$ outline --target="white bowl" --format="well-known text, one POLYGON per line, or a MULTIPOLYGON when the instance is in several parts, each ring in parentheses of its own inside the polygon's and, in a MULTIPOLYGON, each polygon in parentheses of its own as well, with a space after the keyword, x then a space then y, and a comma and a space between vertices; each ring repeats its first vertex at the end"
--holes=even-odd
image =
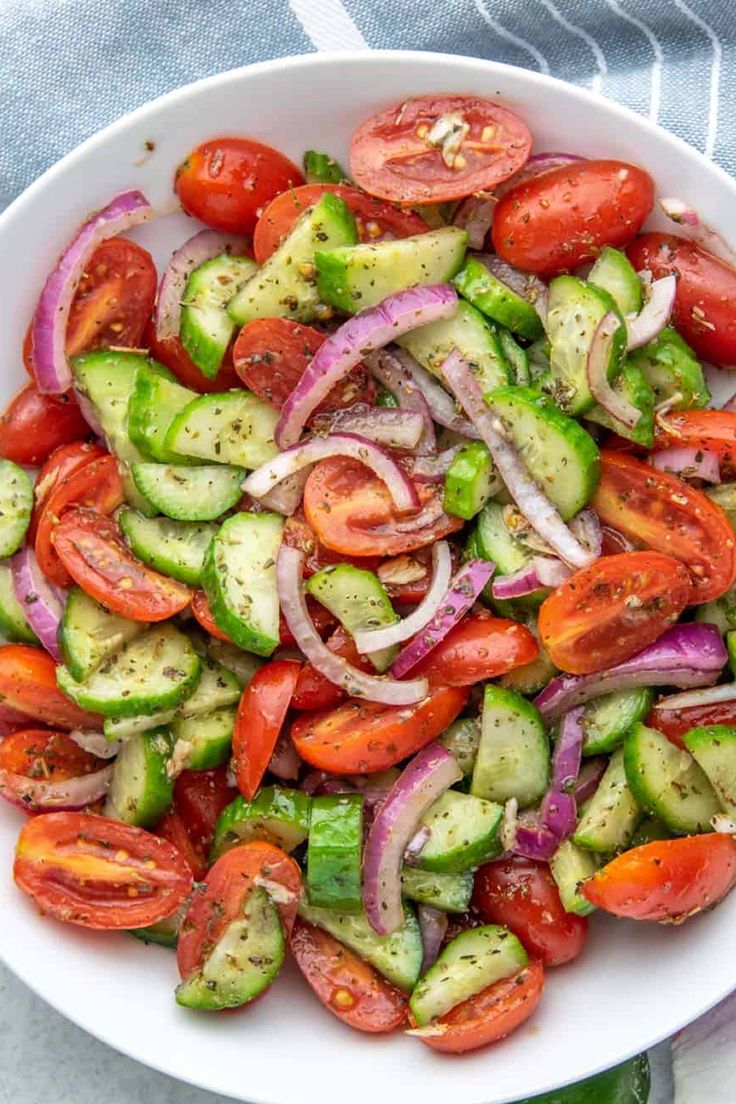
MULTIPOLYGON (((235 1015, 198 1014, 176 1007, 172 994, 177 978, 173 954, 125 936, 90 933, 40 917, 11 882, 11 856, 21 817, 3 803, 0 820, 0 955, 14 972, 57 1010, 108 1044, 150 1066, 201 1087, 260 1104, 364 1104, 395 1099, 402 1090, 424 1104, 504 1104, 582 1079, 645 1049, 692 1021, 736 987, 736 894, 712 912, 675 929, 594 917, 590 939, 580 962, 549 971, 545 996, 535 1016, 508 1040, 463 1059, 438 1056, 410 1037, 373 1038, 352 1032, 323 1010, 292 966, 287 968, 269 996, 251 1010, 235 1015)), ((589 93, 538 74, 478 60, 424 53, 377 52, 338 56, 308 56, 256 65, 193 84, 132 113, 79 147, 35 183, 0 218, 0 342, 2 407, 25 379, 19 360, 23 333, 40 286, 56 256, 85 215, 123 188, 140 187, 164 216, 134 234, 164 264, 173 246, 192 233, 192 222, 175 211, 171 183, 174 167, 194 144, 217 134, 242 133, 274 144, 298 161, 305 148, 325 149, 345 162, 350 133, 368 114, 403 97, 430 91, 472 92, 502 100, 519 111, 533 130, 536 150, 562 150, 638 161, 654 175, 660 192, 696 202, 705 218, 736 242, 736 185, 722 172, 684 144, 630 112, 589 93), (145 141, 155 142, 155 152, 144 157, 145 141)))

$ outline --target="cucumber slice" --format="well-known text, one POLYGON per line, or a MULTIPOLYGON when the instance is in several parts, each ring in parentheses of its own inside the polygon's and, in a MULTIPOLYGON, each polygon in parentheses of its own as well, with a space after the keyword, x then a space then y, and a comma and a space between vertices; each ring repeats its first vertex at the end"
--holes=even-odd
POLYGON ((697 622, 715 625, 721 634, 725 635, 736 628, 736 586, 733 586, 718 598, 706 603, 696 606, 694 618, 697 622))
POLYGON ((650 1098, 650 1075, 648 1057, 644 1054, 610 1070, 579 1083, 519 1102, 517 1104, 647 1104, 650 1098))
POLYGON ((201 662, 188 639, 168 622, 151 628, 128 642, 124 649, 107 658, 84 682, 78 682, 64 666, 57 668, 57 679, 60 689, 82 708, 108 716, 131 717, 150 714, 176 706, 191 693, 200 677, 201 662))
POLYGON ((652 815, 659 818, 670 831, 677 834, 692 834, 711 830, 711 819, 721 811, 717 796, 705 773, 689 753, 677 747, 659 732, 640 723, 627 734, 624 744, 624 764, 628 784, 639 803, 652 815))
POLYGON ((445 477, 444 490, 444 508, 447 513, 468 520, 472 519, 483 507, 500 486, 489 450, 482 442, 472 442, 456 454, 445 477))
POLYGON ((516 798, 522 808, 533 804, 540 799, 548 787, 550 763, 549 740, 538 710, 517 692, 486 684, 481 721, 482 731, 472 778, 471 791, 473 795, 503 804, 510 798, 516 798))
POLYGON ((461 299, 454 316, 450 319, 437 321, 418 328, 398 338, 397 343, 404 348, 425 368, 441 379, 441 365, 453 349, 457 348, 474 372, 484 393, 508 383, 508 367, 495 329, 476 308, 461 299))
POLYGON ((132 509, 122 509, 118 516, 121 529, 135 555, 145 563, 162 573, 192 586, 200 586, 205 553, 219 526, 213 524, 170 520, 166 518, 146 518, 132 509))
POLYGON ((184 521, 210 521, 218 518, 237 503, 242 496, 241 484, 246 472, 242 468, 216 465, 204 465, 190 468, 152 463, 138 463, 133 466, 132 472, 135 483, 139 490, 158 511, 175 520, 184 521))
POLYGON ((417 917, 409 905, 404 906, 404 925, 389 936, 377 935, 363 913, 351 914, 342 914, 329 909, 321 909, 309 906, 303 897, 299 906, 299 915, 305 920, 323 929, 377 969, 385 978, 404 991, 412 990, 419 978, 423 956, 422 940, 417 917))
POLYGON ((503 327, 498 327, 497 334, 503 355, 506 359, 510 378, 509 382, 519 386, 528 386, 531 381, 528 352, 522 347, 509 331, 503 327))
POLYGON ((520 666, 502 676, 500 683, 503 688, 515 691, 524 695, 534 696, 542 690, 556 674, 560 673, 539 641, 539 656, 530 663, 520 666))
POLYGON ((136 374, 134 388, 128 404, 127 426, 131 441, 145 458, 166 463, 192 463, 164 446, 166 434, 175 416, 197 397, 197 393, 153 372, 140 368, 136 374))
POLYGON ((693 728, 683 736, 683 740, 690 753, 705 773, 718 797, 724 810, 732 817, 736 816, 736 727, 724 725, 713 725, 693 728))
POLYGON ((257 886, 248 895, 244 904, 242 917, 229 923, 208 955, 200 971, 182 982, 176 989, 175 996, 176 1002, 184 1007, 208 1010, 238 1007, 251 1001, 268 987, 277 977, 285 957, 285 938, 278 910, 263 888, 257 886))
MULTIPOLYGON (((492 560, 496 565, 495 577, 511 574, 525 566, 534 554, 510 531, 505 522, 503 504, 489 500, 478 516, 474 548, 468 549, 468 558, 476 555, 483 559, 492 560)), ((537 609, 549 592, 545 587, 540 589, 509 604, 509 613, 516 607, 537 609)), ((495 608, 498 604, 492 597, 492 587, 488 586, 484 592, 484 599, 495 608)))
POLYGON ((584 415, 586 419, 611 430, 619 435, 647 448, 654 447, 654 412, 655 400, 654 393, 641 369, 631 361, 627 359, 620 374, 613 383, 613 390, 622 395, 641 413, 635 427, 630 427, 611 415, 603 406, 596 405, 584 415))
POLYGON ((124 743, 114 763, 112 780, 104 808, 104 814, 110 818, 141 827, 150 827, 161 818, 171 803, 173 796, 173 780, 167 770, 173 747, 170 733, 164 728, 157 728, 151 731, 133 736, 124 743))
POLYGON ((200 396, 187 406, 173 421, 166 436, 166 446, 180 453, 209 463, 228 464, 246 468, 256 468, 274 458, 279 453, 274 441, 274 432, 279 412, 249 392, 244 390, 200 396))
POLYGON ((724 483, 707 489, 706 494, 724 510, 732 527, 736 529, 736 482, 724 483))
POLYGON ((246 282, 256 275, 259 266, 253 260, 224 253, 202 264, 192 271, 186 283, 182 304, 179 337, 184 348, 192 361, 207 378, 213 379, 218 373, 236 325, 227 313, 227 304, 246 282))
POLYGON ((588 276, 588 282, 608 293, 613 299, 622 315, 639 314, 643 303, 641 283, 635 269, 625 254, 609 246, 605 246, 601 251, 588 276))
POLYGON ((172 759, 172 773, 175 777, 184 770, 209 770, 228 762, 231 754, 236 711, 233 706, 224 706, 207 713, 199 714, 188 717, 174 718, 169 729, 175 741, 172 759))
POLYGON ((0 631, 7 641, 22 643, 38 644, 39 642, 26 620, 23 609, 16 597, 13 586, 11 569, 9 562, 2 562, 0 566, 0 631))
POLYGON ((586 916, 595 911, 595 907, 582 896, 579 891, 580 885, 597 872, 599 865, 595 854, 579 847, 569 838, 559 846, 549 862, 550 869, 560 895, 561 902, 566 912, 582 916, 586 916))
MULTIPOLYGON (((310 577, 304 588, 334 615, 352 636, 359 632, 380 628, 397 622, 399 618, 383 585, 374 573, 345 563, 324 568, 310 577)), ((398 645, 370 653, 369 658, 378 672, 385 672, 398 653, 398 645)))
POLYGON ((458 874, 442 874, 423 871, 414 867, 404 866, 402 870, 402 889, 404 896, 414 901, 428 905, 443 911, 462 913, 469 909, 474 883, 474 874, 470 871, 458 874))
POLYGON ((345 203, 334 194, 325 193, 316 204, 301 215, 286 239, 251 280, 233 297, 227 308, 232 320, 239 325, 260 317, 283 317, 307 323, 321 317, 328 317, 332 310, 320 301, 316 277, 315 253, 357 243, 355 219, 345 203))
POLYGON ((613 752, 622 742, 628 730, 636 723, 645 719, 652 707, 654 700, 654 691, 649 686, 612 692, 595 699, 586 705, 582 723, 585 738, 583 748, 583 755, 594 755, 613 752))
POLYGON ((485 862, 497 857, 503 849, 499 839, 499 832, 504 812, 503 806, 469 794, 448 790, 435 802, 421 819, 420 826, 426 826, 430 833, 427 841, 412 861, 421 869, 438 873, 462 873, 476 868, 485 862))
POLYGON ((531 388, 517 388, 505 387, 486 396, 487 404, 500 419, 517 449, 527 470, 558 509, 564 520, 568 520, 585 506, 595 491, 600 475, 599 451, 591 436, 575 421, 561 412, 549 397, 531 388))
POLYGON ((452 723, 448 729, 439 737, 440 741, 454 757, 463 773, 465 778, 471 778, 481 737, 481 726, 479 717, 462 718, 452 723))
POLYGON ((693 350, 673 328, 665 327, 653 340, 630 354, 630 360, 641 369, 647 381, 654 390, 656 405, 668 400, 675 410, 706 407, 710 401, 710 396, 701 366, 693 350))
POLYGON ((30 478, 23 469, 10 460, 0 460, 0 557, 4 558, 12 555, 21 547, 30 522, 34 501, 33 485, 30 478))
POLYGON ((108 611, 80 588, 74 587, 69 593, 59 629, 59 643, 63 659, 73 679, 83 683, 104 661, 118 652, 143 632, 148 626, 144 623, 129 620, 108 611))
POLYGON ((446 283, 456 274, 462 264, 467 246, 467 232, 457 227, 447 226, 411 237, 386 240, 371 244, 344 245, 327 251, 318 250, 315 255, 318 291, 323 301, 349 314, 374 306, 390 295, 410 287, 446 283))
POLYGON ((357 793, 316 796, 312 799, 307 856, 306 888, 310 906, 329 908, 345 913, 359 913, 362 908, 362 880, 361 869, 363 834, 363 797, 357 793))
MULTIPOLYGON (((594 287, 575 277, 566 275, 557 277, 550 282, 546 329, 550 344, 550 375, 545 383, 545 389, 550 391, 557 405, 567 414, 580 415, 596 405, 587 380, 587 358, 597 326, 609 310, 621 316, 611 296, 604 290, 594 287)), ((626 350, 627 335, 624 320, 613 336, 610 361, 607 370, 608 379, 612 382, 621 370, 626 350)))
POLYGON ((209 656, 205 656, 202 660, 200 677, 192 693, 180 705, 177 712, 179 717, 186 718, 205 714, 220 708, 237 704, 241 696, 240 684, 235 674, 209 656))
POLYGON ((243 651, 234 645, 211 637, 207 644, 207 654, 234 675, 242 690, 248 685, 256 671, 262 666, 262 661, 252 654, 243 651))
POLYGON ((236 844, 254 839, 260 839, 274 843, 290 853, 306 840, 309 832, 312 799, 301 791, 276 785, 261 788, 255 798, 249 802, 240 795, 224 809, 217 821, 212 849, 212 862, 236 844))
POLYGON ((283 529, 283 518, 274 514, 252 514, 244 512, 231 517, 224 523, 210 545, 206 556, 203 583, 212 614, 218 625, 239 647, 265 657, 269 657, 279 643, 279 608, 275 566, 283 529))
POLYGON ((348 176, 337 161, 328 154, 307 149, 304 154, 303 159, 304 175, 307 183, 328 183, 339 184, 349 180, 348 176))
POLYGON ((540 316, 532 304, 514 291, 505 283, 494 275, 480 259, 471 256, 452 280, 460 294, 474 306, 494 321, 525 338, 533 341, 543 336, 544 330, 540 316))
POLYGON ((526 350, 531 384, 541 386, 541 381, 549 375, 550 369, 550 359, 551 349, 549 341, 545 337, 535 342, 526 350))
POLYGON ((726 634, 725 640, 728 656, 728 661, 729 669, 732 675, 736 676, 736 632, 731 631, 726 634))
POLYGON ((650 842, 669 839, 673 838, 671 832, 656 818, 647 815, 640 820, 630 842, 630 848, 638 847, 650 842))
POLYGON ((596 791, 587 804, 575 831, 573 842, 580 847, 590 851, 604 854, 624 849, 628 846, 642 814, 642 810, 628 784, 624 765, 623 750, 619 749, 613 755, 596 791))
POLYGON ((412 992, 409 1004, 414 1020, 421 1027, 441 1017, 455 1007, 497 982, 511 976, 527 965, 528 957, 521 943, 507 928, 496 925, 485 925, 462 932, 444 947, 433 966, 425 973, 412 992))
POLYGON ((172 949, 177 947, 181 924, 188 908, 189 900, 173 915, 146 927, 137 929, 129 929, 129 934, 147 944, 151 943, 172 949))

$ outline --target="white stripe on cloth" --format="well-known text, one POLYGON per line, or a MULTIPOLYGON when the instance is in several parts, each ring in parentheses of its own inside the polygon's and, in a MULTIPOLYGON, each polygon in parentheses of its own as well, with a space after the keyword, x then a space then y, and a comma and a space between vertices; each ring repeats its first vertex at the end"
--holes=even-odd
POLYGON ((497 34, 526 52, 533 57, 542 73, 550 76, 550 67, 546 58, 534 45, 505 28, 488 12, 482 0, 474 0, 476 9, 481 17, 497 34))
POLYGON ((703 1017, 677 1034, 672 1043, 674 1086, 674 1104, 733 1104, 734 1096, 733 1064, 736 1051, 736 993, 703 1017))
POLYGON ((340 0, 289 0, 290 7, 318 51, 323 52, 336 52, 369 48, 367 42, 340 0))
POLYGON ((543 5, 557 22, 570 33, 585 42, 589 47, 595 59, 597 71, 591 79, 591 89, 596 92, 600 91, 602 78, 607 74, 608 69, 604 54, 598 42, 594 36, 578 25, 570 22, 559 10, 551 0, 540 0, 543 5))
POLYGON ((704 151, 707 157, 712 157, 715 147, 718 129, 719 91, 721 63, 722 59, 722 46, 718 36, 712 27, 697 14, 682 0, 675 0, 676 6, 696 24, 706 34, 710 41, 713 53, 713 60, 710 77, 710 96, 708 126, 704 151))
POLYGON ((661 82, 664 57, 662 47, 656 36, 649 27, 640 20, 623 9, 617 0, 605 0, 609 7, 625 21, 638 28, 647 39, 652 48, 654 57, 651 73, 651 83, 649 117, 651 121, 658 122, 661 94, 661 82))

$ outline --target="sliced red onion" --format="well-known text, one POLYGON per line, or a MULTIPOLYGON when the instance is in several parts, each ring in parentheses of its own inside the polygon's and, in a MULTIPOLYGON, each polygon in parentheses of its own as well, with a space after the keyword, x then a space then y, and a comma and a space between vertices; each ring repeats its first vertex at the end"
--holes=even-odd
POLYGON ((655 338, 668 323, 674 307, 677 285, 677 278, 673 273, 652 282, 647 301, 638 315, 626 319, 628 337, 627 346, 628 350, 638 348, 655 338))
POLYGON ((101 759, 112 759, 118 754, 122 742, 118 740, 108 740, 101 732, 79 729, 69 732, 70 738, 83 750, 101 759))
POLYGON ((389 935, 402 926, 404 919, 401 896, 401 868, 405 851, 421 819, 432 805, 445 791, 462 778, 462 773, 454 758, 443 745, 435 740, 419 752, 408 764, 391 790, 376 817, 368 835, 364 850, 363 867, 363 898, 366 915, 373 929, 381 935, 389 935))
POLYGON ((461 447, 460 445, 455 445, 434 456, 420 456, 415 459, 412 469, 412 478, 415 483, 443 483, 444 479, 461 447))
POLYGON ((542 152, 531 157, 517 173, 494 189, 494 194, 498 200, 507 192, 521 184, 553 170, 585 159, 581 156, 563 152, 542 152))
POLYGON ((540 586, 555 588, 561 585, 569 579, 572 573, 570 568, 560 560, 551 556, 536 555, 533 561, 540 586))
POLYGON ((276 569, 279 600, 285 619, 298 647, 315 668, 331 682, 345 690, 351 696, 394 706, 411 705, 423 700, 429 689, 425 678, 400 683, 394 679, 364 673, 330 650, 322 641, 310 617, 303 590, 302 575, 304 553, 300 550, 282 545, 278 553, 276 569))
POLYGON ((407 617, 383 628, 355 632, 354 641, 358 651, 363 654, 369 654, 402 642, 408 639, 425 628, 436 614, 447 590, 452 576, 452 558, 449 545, 446 541, 437 541, 432 548, 432 578, 428 589, 423 599, 407 617))
POLYGON ((623 393, 616 391, 608 379, 608 372, 614 335, 621 325, 621 320, 613 311, 609 311, 601 320, 594 333, 587 358, 586 371, 589 388, 596 401, 617 421, 630 428, 635 427, 641 416, 641 411, 630 402, 623 393))
POLYGON ((302 501, 305 484, 312 469, 311 464, 288 476, 275 485, 269 492, 259 498, 260 504, 268 509, 287 517, 291 516, 296 512, 302 501))
POLYGON ((72 301, 88 260, 99 243, 149 219, 152 215, 152 207, 143 193, 136 189, 119 194, 105 207, 90 217, 82 226, 65 250, 47 279, 35 310, 31 330, 35 377, 38 388, 42 393, 59 394, 68 391, 72 384, 72 375, 65 350, 67 324, 72 301))
POLYGON ((736 264, 736 254, 720 233, 702 221, 697 210, 680 199, 675 197, 666 197, 659 199, 660 206, 665 215, 679 226, 686 228, 686 236, 722 260, 731 265, 736 264))
POLYGON ((502 423, 486 406, 478 383, 471 370, 458 351, 454 350, 442 364, 442 373, 456 397, 471 418, 490 451, 497 470, 518 508, 535 531, 560 558, 574 567, 585 567, 597 557, 582 546, 562 520, 557 510, 526 470, 516 450, 507 438, 502 423))
POLYGON ((495 563, 487 560, 474 559, 465 563, 455 575, 445 593, 440 600, 437 611, 422 629, 400 652, 391 667, 391 673, 398 678, 404 677, 437 646, 470 609, 495 571, 495 563))
POLYGON ((534 701, 547 724, 553 722, 564 713, 594 698, 617 690, 635 687, 659 685, 685 687, 707 686, 715 682, 727 660, 727 654, 719 632, 714 625, 697 623, 683 623, 666 630, 656 642, 626 661, 605 671, 579 676, 565 674, 555 677, 534 701))
POLYGON ((267 769, 278 778, 285 781, 294 781, 298 778, 302 762, 288 733, 282 732, 277 741, 267 769))
POLYGON ((450 284, 441 284, 407 289, 389 296, 378 305, 364 310, 346 322, 322 344, 283 407, 276 428, 275 437, 280 449, 296 444, 310 416, 336 383, 371 352, 382 347, 405 333, 431 322, 452 317, 457 310, 457 294, 450 284))
POLYGON ((374 442, 353 434, 342 433, 321 437, 315 437, 290 447, 248 475, 242 485, 243 490, 256 498, 262 498, 284 479, 295 474, 307 466, 327 458, 338 456, 350 457, 362 463, 384 482, 398 510, 407 511, 419 507, 419 500, 415 486, 399 463, 374 442))
POLYGON ((155 316, 156 336, 159 341, 179 335, 181 308, 185 286, 191 272, 205 262, 227 252, 236 255, 246 255, 249 251, 249 241, 246 237, 229 235, 207 228, 194 235, 175 251, 163 275, 159 288, 155 316))
POLYGON ((568 793, 573 792, 580 769, 584 736, 582 724, 585 709, 580 705, 566 713, 560 724, 553 757, 552 788, 568 793))
POLYGON ((539 590, 542 585, 538 575, 533 557, 521 568, 511 574, 500 576, 493 580, 492 587, 492 596, 498 600, 511 600, 525 596, 539 590))
POLYGON ((601 554, 603 538, 602 527, 598 516, 592 508, 586 507, 571 519, 569 527, 580 543, 598 558, 601 554))
POLYGON ((492 224, 494 212, 499 196, 482 194, 468 196, 457 207, 452 220, 453 225, 465 229, 468 236, 468 245, 471 250, 482 250, 492 224))
POLYGON ((574 792, 574 796, 578 807, 591 798, 596 791, 609 762, 605 756, 598 756, 585 761, 580 770, 574 792))
POLYGON ((313 796, 320 791, 322 786, 332 777, 326 772, 318 769, 315 769, 308 772, 304 777, 299 784, 299 789, 310 796, 313 796))
POLYGON ((406 368, 398 355, 384 349, 368 356, 365 361, 371 372, 394 396, 401 410, 409 411, 422 417, 422 432, 419 440, 416 444, 416 452, 421 455, 430 455, 436 451, 436 437, 430 409, 426 398, 421 388, 412 375, 406 368))
POLYGON ((533 274, 524 272, 514 267, 495 254, 480 254, 476 257, 499 281, 521 298, 536 308, 542 321, 546 322, 547 312, 548 287, 540 278, 533 274))
MULTIPOLYGON (((350 409, 338 412, 333 416, 330 433, 346 433, 361 436, 389 448, 411 450, 418 447, 425 429, 425 420, 421 413, 409 409, 371 408, 361 403, 350 409)), ((431 429, 431 419, 427 410, 427 419, 431 429)))
POLYGON ((479 439, 479 434, 473 423, 458 412, 454 399, 445 389, 435 376, 421 365, 405 350, 398 348, 392 351, 392 355, 412 379, 427 401, 433 421, 447 429, 472 440, 479 439))
POLYGON ((515 798, 509 798, 506 802, 504 808, 504 812, 499 832, 499 837, 505 853, 509 853, 513 851, 516 839, 516 835, 519 823, 518 810, 518 800, 515 798))
POLYGON ((736 682, 732 682, 702 689, 688 691, 683 693, 668 696, 658 701, 657 706, 658 713, 664 710, 672 710, 676 711, 685 708, 709 706, 736 700, 736 682))
POLYGON ((415 833, 405 849, 404 858, 404 862, 410 865, 416 865, 421 852, 429 841, 431 837, 431 828, 426 825, 422 825, 415 833))
POLYGON ((611 526, 605 525, 601 525, 601 532, 602 540, 605 538, 608 542, 609 548, 612 547, 618 552, 634 551, 636 547, 635 543, 628 537, 611 526))
POLYGON ((104 432, 95 407, 89 398, 76 388, 73 388, 72 392, 82 415, 87 424, 98 439, 104 440, 104 432))
POLYGON ((688 478, 698 478, 708 482, 717 484, 721 482, 719 457, 716 453, 704 449, 681 447, 672 447, 651 454, 650 459, 653 466, 659 470, 673 473, 688 478))
POLYGON ((549 860, 558 846, 575 831, 577 815, 575 785, 579 774, 584 736, 582 726, 584 707, 575 707, 564 716, 560 725, 553 757, 551 785, 541 804, 537 822, 530 825, 518 825, 514 847, 515 852, 532 859, 549 860))
POLYGON ((53 781, 45 779, 33 779, 0 770, 0 795, 13 804, 28 811, 38 812, 49 811, 71 811, 86 808, 104 797, 112 781, 113 765, 110 764, 92 773, 61 781, 53 781))
POLYGON ((65 605, 63 593, 46 578, 39 566, 32 548, 27 546, 20 549, 11 559, 11 570, 14 593, 23 610, 27 622, 46 650, 58 662, 62 662, 57 638, 58 631, 65 605))
POLYGON ((429 905, 419 904, 417 910, 423 948, 423 956, 421 968, 422 974, 434 964, 438 956, 446 934, 449 922, 446 913, 429 905))

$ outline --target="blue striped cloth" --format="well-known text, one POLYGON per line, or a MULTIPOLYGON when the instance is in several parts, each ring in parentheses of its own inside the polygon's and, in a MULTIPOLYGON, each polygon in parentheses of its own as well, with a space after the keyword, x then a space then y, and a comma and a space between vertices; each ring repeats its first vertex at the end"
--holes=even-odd
MULTIPOLYGON (((242 6, 223 0, 0 0, 0 210, 51 164, 99 128, 163 92, 205 76, 256 61, 319 50, 382 48, 423 49, 493 59, 532 69, 594 89, 669 128, 733 173, 736 169, 736 4, 731 0, 414 0, 269 0, 250 0, 242 6)), ((730 1007, 704 1020, 674 1046, 675 1104, 732 1104, 736 1099, 736 1033, 730 1007)), ((38 1066, 31 1100, 24 1078, 5 1086, 16 1104, 34 1104, 41 1099, 58 1099, 57 1075, 68 1055, 55 1057, 49 1037, 43 1038, 47 1062, 38 1066)), ((162 1077, 142 1071, 131 1094, 113 1099, 213 1100, 195 1090, 164 1090, 162 1077)), ((40 1002, 34 1001, 29 1013, 36 1026, 15 1022, 19 1040, 39 1031, 40 1002)), ((650 1104, 672 1104, 672 1088, 666 1076, 650 1104)), ((90 1079, 80 1070, 74 1104, 88 1104, 83 1085, 90 1079)), ((119 1058, 110 1052, 108 1086, 116 1086, 119 1058)), ((0 994, 15 985, 0 972, 0 994)))

